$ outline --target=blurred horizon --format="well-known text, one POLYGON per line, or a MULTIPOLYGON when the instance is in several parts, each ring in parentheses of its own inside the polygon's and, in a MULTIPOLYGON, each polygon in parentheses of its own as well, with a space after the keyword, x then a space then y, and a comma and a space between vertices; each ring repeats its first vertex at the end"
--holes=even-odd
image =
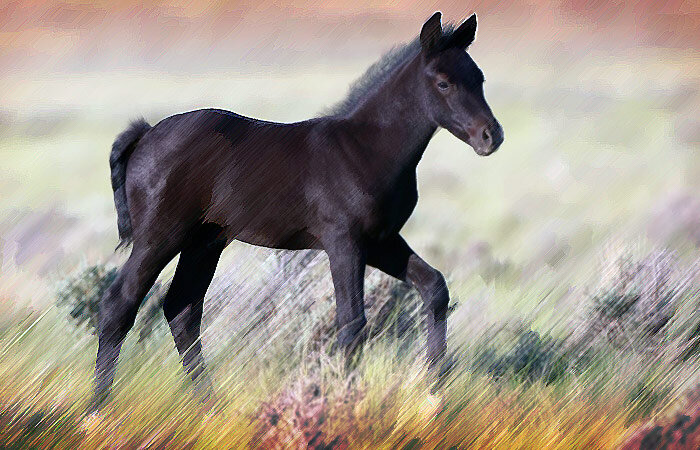
POLYGON ((510 52, 534 45, 577 52, 644 47, 655 47, 697 50, 700 39, 700 3, 678 0, 664 2, 642 1, 637 2, 564 0, 555 1, 521 0, 510 2, 475 1, 466 3, 410 0, 403 2, 364 0, 352 2, 339 0, 299 5, 292 1, 178 2, 94 1, 4 1, 0 5, 0 74, 6 76, 34 73, 76 73, 111 70, 141 70, 193 73, 216 71, 258 71, 313 64, 341 64, 359 60, 364 61, 416 36, 423 22, 436 10, 443 11, 443 22, 459 22, 475 11, 479 19, 479 36, 476 45, 491 52, 510 52))

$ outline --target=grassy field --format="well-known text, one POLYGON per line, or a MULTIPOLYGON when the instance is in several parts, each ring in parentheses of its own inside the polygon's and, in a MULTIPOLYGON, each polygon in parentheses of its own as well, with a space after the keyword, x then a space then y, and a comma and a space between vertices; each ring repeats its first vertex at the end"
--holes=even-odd
MULTIPOLYGON (((170 114, 199 107, 222 107, 269 120, 290 121, 308 118, 340 98, 366 63, 331 68, 322 66, 281 73, 178 75, 145 72, 3 77, 5 96, 0 114, 0 263, 0 445, 23 447, 167 447, 212 448, 254 446, 274 448, 616 448, 641 426, 693 406, 690 394, 698 385, 693 329, 699 323, 696 267, 700 228, 700 121, 700 55, 694 50, 638 49, 571 57, 550 49, 530 52, 526 64, 476 47, 473 55, 487 76, 486 97, 507 134, 500 151, 484 159, 443 130, 433 139, 419 167, 420 203, 403 234, 420 255, 446 273, 453 301, 448 344, 457 364, 438 396, 431 396, 422 365, 421 328, 412 322, 408 332, 381 332, 367 347, 354 373, 346 375, 325 331, 333 321, 330 279, 322 255, 266 301, 257 295, 274 278, 280 255, 236 243, 226 251, 206 303, 204 346, 220 399, 215 413, 207 415, 192 397, 162 316, 156 315, 154 331, 139 341, 139 325, 124 347, 114 396, 102 420, 85 423, 81 415, 91 387, 96 338, 69 318, 70 307, 56 303, 60 284, 89 265, 119 265, 125 255, 112 255, 117 233, 107 161, 110 144, 130 118, 141 115, 153 123, 170 114), (653 302, 653 315, 616 310, 631 295, 653 302), (644 328, 662 313, 669 316, 657 331, 644 328)), ((416 305, 416 297, 406 293, 399 313, 416 305)), ((386 331, 402 321, 395 313, 380 328, 386 331)), ((368 284, 380 287, 382 276, 370 272, 368 284)), ((173 265, 161 277, 166 284, 173 265)))

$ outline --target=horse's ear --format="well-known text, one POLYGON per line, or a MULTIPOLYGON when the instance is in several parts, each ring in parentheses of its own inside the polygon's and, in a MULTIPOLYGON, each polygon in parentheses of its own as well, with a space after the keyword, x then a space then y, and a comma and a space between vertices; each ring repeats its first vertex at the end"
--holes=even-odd
POLYGON ((423 52, 429 53, 436 49, 442 38, 443 32, 441 22, 441 12, 434 13, 432 17, 426 21, 422 28, 420 35, 420 41, 423 52))
POLYGON ((450 44, 461 49, 466 49, 474 40, 477 27, 477 19, 476 14, 472 14, 469 18, 462 23, 453 33, 450 40, 450 44))

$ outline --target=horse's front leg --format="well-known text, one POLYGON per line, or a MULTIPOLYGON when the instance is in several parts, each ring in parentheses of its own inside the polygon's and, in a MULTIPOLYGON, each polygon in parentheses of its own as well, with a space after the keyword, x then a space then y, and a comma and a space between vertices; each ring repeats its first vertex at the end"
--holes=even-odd
POLYGON ((427 332, 427 361, 429 367, 434 373, 444 369, 441 364, 446 352, 446 319, 449 301, 449 295, 445 279, 441 272, 431 266, 422 259, 412 250, 401 236, 397 234, 393 237, 368 246, 367 264, 372 266, 396 278, 413 284, 419 292, 424 303, 424 308, 427 332))
POLYGON ((324 248, 329 258, 330 268, 335 290, 336 302, 336 323, 338 330, 338 346, 344 350, 349 363, 355 351, 364 340, 366 322, 364 307, 364 279, 366 260, 366 251, 360 240, 346 233, 334 233, 323 239, 324 248))

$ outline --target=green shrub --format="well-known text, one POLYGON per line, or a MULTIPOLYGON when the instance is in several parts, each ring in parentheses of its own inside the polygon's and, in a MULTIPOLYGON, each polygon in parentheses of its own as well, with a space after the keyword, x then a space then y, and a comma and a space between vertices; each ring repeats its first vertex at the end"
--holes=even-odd
POLYGON ((629 406, 627 413, 627 423, 630 424, 634 422, 650 416, 663 402, 667 400, 672 391, 671 387, 663 383, 657 381, 645 380, 636 383, 627 395, 626 400, 629 406))
POLYGON ((102 265, 94 265, 81 270, 61 283, 57 290, 57 303, 59 307, 67 308, 70 320, 78 327, 87 329, 94 334, 98 324, 98 317, 100 300, 108 288, 116 278, 118 272, 116 268, 102 265))
MULTIPOLYGON (((116 267, 101 264, 97 264, 80 270, 59 284, 56 294, 58 306, 67 310, 70 322, 74 324, 78 329, 87 331, 92 334, 96 334, 98 323, 99 307, 100 301, 104 294, 117 277, 118 271, 116 267)), ((157 282, 145 297, 141 305, 136 327, 139 331, 139 342, 143 341, 158 327, 163 324, 162 305, 162 295, 165 291, 161 283, 157 282)))
POLYGON ((548 384, 555 383, 564 379, 568 371, 574 367, 574 361, 566 345, 566 341, 547 335, 541 335, 522 324, 507 324, 491 328, 482 336, 474 342, 475 353, 474 366, 476 370, 490 374, 495 378, 508 378, 520 382, 534 382, 538 381, 548 384))

